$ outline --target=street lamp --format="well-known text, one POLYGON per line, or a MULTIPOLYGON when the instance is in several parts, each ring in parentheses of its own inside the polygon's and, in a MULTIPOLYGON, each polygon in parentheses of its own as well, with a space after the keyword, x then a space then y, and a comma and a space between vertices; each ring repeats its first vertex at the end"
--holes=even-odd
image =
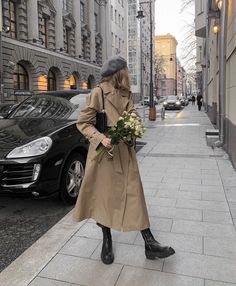
POLYGON ((143 19, 145 17, 142 9, 142 5, 147 4, 149 4, 150 22, 150 77, 149 90, 150 94, 149 99, 149 120, 154 121, 156 120, 156 110, 153 97, 153 27, 152 10, 152 6, 153 2, 151 1, 146 1, 144 2, 140 2, 139 5, 139 10, 137 15, 136 18, 140 20, 140 27, 141 25, 141 19, 143 19))

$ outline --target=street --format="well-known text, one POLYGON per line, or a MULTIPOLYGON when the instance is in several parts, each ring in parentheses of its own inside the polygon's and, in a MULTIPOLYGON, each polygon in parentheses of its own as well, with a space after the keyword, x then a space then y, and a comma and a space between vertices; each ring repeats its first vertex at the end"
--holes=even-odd
POLYGON ((73 208, 64 205, 54 196, 49 198, 37 200, 29 197, 12 197, 0 196, 0 254, 0 272, 28 248, 49 229, 67 213, 73 208))

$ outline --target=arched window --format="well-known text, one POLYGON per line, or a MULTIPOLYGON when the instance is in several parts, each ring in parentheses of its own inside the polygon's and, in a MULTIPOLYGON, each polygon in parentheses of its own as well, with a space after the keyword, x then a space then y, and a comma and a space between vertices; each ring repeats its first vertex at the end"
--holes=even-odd
POLYGON ((51 70, 49 70, 47 79, 48 83, 48 91, 51 91, 56 90, 56 78, 55 73, 51 70))
POLYGON ((75 76, 73 75, 71 75, 69 79, 70 87, 70 89, 76 89, 77 87, 77 81, 75 76))
POLYGON ((18 64, 17 64, 15 68, 13 77, 14 79, 14 89, 17 90, 29 90, 29 79, 28 74, 26 70, 22 65, 18 64))

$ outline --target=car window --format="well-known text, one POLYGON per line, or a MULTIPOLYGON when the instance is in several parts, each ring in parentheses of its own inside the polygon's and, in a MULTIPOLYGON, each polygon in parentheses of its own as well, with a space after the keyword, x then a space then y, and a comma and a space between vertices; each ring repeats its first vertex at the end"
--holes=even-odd
POLYGON ((59 119, 68 118, 72 112, 76 109, 74 105, 67 100, 65 99, 53 96, 45 95, 36 95, 27 99, 22 103, 11 113, 9 117, 12 118, 16 118, 14 117, 20 118, 24 117, 35 118, 57 118, 59 119))
POLYGON ((170 100, 176 100, 177 99, 176 96, 168 96, 167 99, 170 100))

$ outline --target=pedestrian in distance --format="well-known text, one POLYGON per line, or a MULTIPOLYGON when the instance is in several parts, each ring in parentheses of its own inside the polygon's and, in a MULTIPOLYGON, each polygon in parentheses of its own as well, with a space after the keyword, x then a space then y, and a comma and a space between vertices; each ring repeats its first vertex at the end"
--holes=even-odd
POLYGON ((197 100, 198 110, 201 111, 202 104, 203 102, 203 98, 201 94, 199 93, 197 96, 197 100))
POLYGON ((195 104, 196 99, 194 95, 192 95, 192 105, 196 105, 195 104))
POLYGON ((164 258, 174 254, 174 249, 168 246, 162 246, 153 236, 150 230, 150 226, 144 194, 134 147, 128 145, 121 141, 118 145, 114 145, 113 154, 112 159, 107 156, 103 156, 100 162, 94 159, 94 155, 97 154, 97 148, 103 146, 109 150, 111 147, 111 140, 106 133, 100 133, 95 127, 95 123, 96 113, 102 109, 101 87, 104 94, 105 108, 108 129, 114 126, 124 111, 137 113, 135 109, 131 96, 129 78, 127 64, 126 60, 119 56, 113 56, 104 63, 101 70, 101 80, 99 86, 93 88, 89 96, 88 103, 86 107, 81 111, 77 122, 77 126, 80 131, 90 141, 90 145, 87 157, 85 173, 77 201, 74 211, 74 217, 76 221, 80 221, 90 218, 94 219, 103 232, 103 241, 101 253, 101 259, 104 264, 111 264, 114 260, 114 256, 112 246, 112 240, 111 229, 119 231, 141 231, 145 246, 145 254, 147 259, 164 258))

